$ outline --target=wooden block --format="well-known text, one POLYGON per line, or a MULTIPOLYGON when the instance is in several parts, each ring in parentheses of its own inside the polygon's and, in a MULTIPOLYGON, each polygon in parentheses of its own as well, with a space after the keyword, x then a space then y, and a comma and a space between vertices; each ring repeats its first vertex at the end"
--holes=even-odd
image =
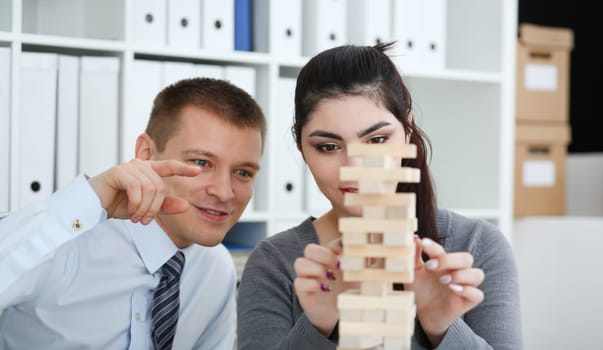
POLYGON ((417 147, 413 144, 393 144, 389 143, 381 144, 371 144, 356 143, 347 145, 347 156, 358 156, 381 155, 386 154, 391 156, 395 156, 407 159, 414 159, 417 155, 417 147))
POLYGON ((342 232, 342 244, 346 245, 347 244, 354 244, 363 245, 369 242, 366 240, 368 240, 369 232, 342 232))
POLYGON ((363 215, 362 216, 363 218, 376 219, 385 219, 389 208, 387 208, 384 206, 363 206, 362 211, 363 215))
POLYGON ((386 314, 385 310, 362 310, 363 312, 362 318, 361 322, 380 323, 384 323, 386 318, 386 314))
POLYGON ((385 213, 384 217, 390 219, 404 219, 415 218, 416 216, 416 211, 414 206, 409 206, 411 207, 388 207, 385 209, 385 213))
POLYGON ((390 246, 403 246, 414 245, 413 236, 414 238, 414 232, 398 233, 400 232, 385 232, 382 234, 383 238, 383 245, 390 246))
POLYGON ((416 315, 416 305, 412 305, 410 310, 386 310, 385 322, 392 323, 413 323, 416 315))
POLYGON ((375 193, 345 193, 344 198, 344 206, 382 206, 399 206, 403 207, 416 206, 416 193, 385 193, 381 194, 375 193))
POLYGON ((339 310, 339 320, 349 321, 354 322, 363 321, 364 311, 365 310, 353 309, 341 309, 343 310, 339 310))
POLYGON ((417 218, 403 219, 367 219, 359 217, 345 217, 343 218, 339 218, 339 231, 343 233, 352 232, 415 232, 417 227, 417 218))
POLYGON ((411 341, 412 337, 384 337, 383 345, 382 350, 410 350, 411 348, 411 341))
POLYGON ((396 181, 367 180, 360 180, 358 185, 358 189, 359 193, 373 193, 377 194, 390 193, 395 193, 397 186, 398 182, 396 181))
POLYGON ((360 294, 368 296, 385 296, 392 291, 393 287, 392 283, 382 283, 364 282, 360 284, 360 294))
POLYGON ((409 324, 397 324, 379 323, 357 322, 339 321, 339 334, 347 336, 351 335, 360 336, 372 336, 395 337, 408 337, 412 336, 414 326, 414 322, 409 324))
POLYGON ((383 342, 383 337, 378 336, 366 337, 360 337, 352 335, 341 336, 340 334, 339 341, 339 345, 337 348, 338 350, 367 349, 373 348, 382 344, 383 342))
POLYGON ((414 270, 401 272, 393 272, 387 271, 383 269, 363 269, 365 270, 343 271, 343 280, 347 282, 392 282, 403 283, 412 282, 414 278, 414 270))
POLYGON ((400 167, 402 159, 400 157, 396 157, 388 155, 378 155, 374 156, 363 156, 362 166, 365 167, 387 169, 396 167, 400 167))
POLYGON ((387 295, 381 296, 361 295, 359 289, 352 290, 349 290, 338 295, 337 300, 337 305, 340 310, 384 310, 395 311, 414 312, 415 308, 414 303, 414 292, 408 291, 389 291, 387 295))
POLYGON ((367 168, 355 166, 344 166, 340 168, 340 174, 339 179, 343 181, 362 181, 366 180, 371 181, 392 181, 410 183, 418 183, 420 180, 420 170, 416 168, 404 167, 388 169, 372 168, 367 168))
POLYGON ((354 257, 342 256, 339 258, 340 264, 340 269, 344 271, 361 271, 365 269, 366 267, 366 263, 365 258, 361 257, 354 257))
POLYGON ((414 270, 414 256, 406 258, 385 258, 385 270, 392 272, 402 272, 407 271, 414 270))
POLYGON ((401 246, 388 246, 380 244, 349 245, 344 243, 343 248, 343 256, 358 257, 386 257, 414 259, 415 245, 401 246))

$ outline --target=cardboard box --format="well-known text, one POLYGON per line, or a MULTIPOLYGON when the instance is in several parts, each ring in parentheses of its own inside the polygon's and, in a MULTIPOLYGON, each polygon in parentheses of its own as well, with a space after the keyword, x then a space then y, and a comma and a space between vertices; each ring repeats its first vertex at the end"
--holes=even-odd
POLYGON ((519 34, 517 50, 516 109, 516 121, 547 122, 560 122, 567 123, 569 118, 569 73, 570 52, 573 46, 573 30, 565 28, 547 27, 524 23, 519 25, 519 34))
POLYGON ((557 124, 551 123, 520 123, 516 124, 515 179, 514 212, 515 216, 554 215, 565 215, 565 183, 567 146, 571 138, 569 125, 562 123, 557 124))

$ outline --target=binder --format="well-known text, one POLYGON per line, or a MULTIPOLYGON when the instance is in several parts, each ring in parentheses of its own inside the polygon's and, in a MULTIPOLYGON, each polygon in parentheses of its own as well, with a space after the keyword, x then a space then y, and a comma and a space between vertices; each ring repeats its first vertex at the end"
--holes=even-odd
POLYGON ((162 89, 166 87, 183 79, 191 79, 194 75, 194 68, 193 63, 183 62, 178 62, 166 61, 162 63, 162 70, 161 87, 162 89))
POLYGON ((132 99, 130 104, 123 119, 121 137, 121 162, 125 162, 131 159, 135 158, 135 148, 137 137, 145 131, 152 109, 155 96, 160 92, 162 85, 162 63, 158 61, 135 59, 132 66, 132 76, 129 95, 132 99))
POLYGON ((421 52, 420 48, 425 46, 422 36, 421 17, 423 12, 422 5, 423 1, 409 0, 398 0, 393 2, 392 20, 393 38, 397 41, 393 49, 392 54, 393 59, 402 71, 416 69, 421 65, 421 52))
POLYGON ((118 103, 119 89, 119 59, 115 57, 102 57, 82 56, 80 62, 81 66, 80 75, 80 105, 78 173, 84 173, 90 176, 94 176, 118 163, 118 138, 119 130, 118 125, 119 107, 118 103))
POLYGON ((206 49, 226 51, 234 51, 234 0, 215 1, 211 0, 201 0, 201 48, 206 49))
POLYGON ((219 79, 224 79, 224 68, 218 65, 204 64, 194 64, 193 69, 193 77, 199 77, 219 79))
POLYGON ((391 0, 348 0, 348 19, 347 23, 348 33, 348 39, 351 44, 364 45, 374 45, 381 42, 386 42, 391 40, 390 23, 392 19, 388 15, 391 11, 391 0))
POLYGON ((301 0, 280 1, 258 0, 253 1, 253 43, 255 51, 272 53, 282 56, 297 57, 301 56, 302 48, 302 4, 301 0))
POLYGON ((133 8, 133 33, 134 41, 138 44, 156 46, 162 46, 166 44, 166 21, 167 23, 166 17, 167 5, 166 0, 135 0, 133 8))
POLYGON ((306 212, 313 216, 319 216, 330 210, 331 206, 329 201, 322 193, 318 187, 311 173, 307 167, 304 170, 304 208, 306 212))
POLYGON ((10 167, 10 90, 11 79, 10 70, 11 63, 10 54, 10 48, 0 47, 0 213, 9 212, 9 197, 10 189, 9 185, 10 167))
POLYGON ((19 197, 18 202, 19 208, 47 199, 53 192, 54 180, 54 166, 56 107, 57 70, 58 57, 56 54, 23 52, 21 58, 21 79, 20 100, 21 110, 19 130, 19 153, 18 157, 19 177, 17 181, 19 197))
POLYGON ((234 17, 235 15, 234 26, 235 38, 234 40, 235 50, 240 51, 252 51, 252 41, 251 12, 251 0, 235 0, 234 7, 234 17))
POLYGON ((270 201, 272 211, 280 213, 300 213, 303 205, 303 175, 304 163, 297 150, 291 134, 291 127, 293 123, 294 108, 295 78, 279 77, 277 85, 276 114, 270 118, 272 127, 269 131, 272 147, 269 148, 273 155, 270 159, 271 169, 272 197, 270 201))
POLYGON ((255 69, 251 67, 239 66, 224 66, 224 79, 239 87, 245 91, 251 96, 255 98, 256 96, 256 73, 255 69))
POLYGON ((78 118, 79 86, 79 57, 64 55, 58 55, 58 81, 57 100, 56 155, 55 178, 54 190, 59 189, 71 182, 78 174, 78 118))
POLYGON ((182 48, 198 48, 200 39, 200 18, 201 12, 199 0, 168 0, 167 7, 167 42, 168 46, 182 48))
POLYGON ((306 56, 312 56, 319 52, 329 48, 342 45, 347 42, 347 5, 345 0, 305 0, 303 3, 302 22, 303 20, 302 47, 302 53, 306 56))
POLYGON ((421 15, 422 19, 422 28, 421 32, 425 38, 423 45, 420 49, 424 68, 431 70, 437 70, 445 68, 446 34, 446 0, 424 0, 420 2, 422 7, 421 15))

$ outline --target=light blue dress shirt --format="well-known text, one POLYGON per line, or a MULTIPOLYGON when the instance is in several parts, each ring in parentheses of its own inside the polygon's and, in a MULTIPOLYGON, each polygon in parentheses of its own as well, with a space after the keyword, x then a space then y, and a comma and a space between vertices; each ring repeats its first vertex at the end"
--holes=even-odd
MULTIPOLYGON (((178 249, 156 223, 146 226, 125 220, 108 220, 98 198, 82 175, 68 186, 55 194, 47 201, 32 206, 0 220, 0 349, 152 349, 150 310, 154 291, 160 280, 159 269, 178 249)), ((236 277, 232 257, 222 245, 210 248, 194 244, 182 250, 187 258, 180 284, 180 315, 172 349, 233 349, 236 319, 235 308, 236 277)))

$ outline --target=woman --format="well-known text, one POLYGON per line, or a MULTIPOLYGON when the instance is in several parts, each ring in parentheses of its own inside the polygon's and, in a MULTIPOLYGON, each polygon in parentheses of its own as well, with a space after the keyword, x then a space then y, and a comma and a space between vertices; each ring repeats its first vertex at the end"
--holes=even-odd
POLYGON ((391 44, 382 44, 374 47, 343 46, 327 50, 312 58, 302 69, 298 77, 295 95, 295 121, 293 129, 296 143, 318 186, 333 207, 320 218, 308 218, 299 225, 261 242, 248 259, 238 293, 238 349, 335 349, 338 341, 337 295, 352 286, 343 283, 337 260, 341 250, 337 225, 339 217, 360 216, 359 208, 348 208, 343 205, 344 193, 357 191, 357 183, 339 181, 339 168, 353 161, 346 156, 346 146, 351 143, 414 143, 418 150, 418 158, 403 161, 401 165, 421 169, 420 184, 399 184, 398 192, 415 192, 417 196, 418 237, 415 241, 417 250, 414 282, 397 287, 415 292, 416 318, 412 349, 518 349, 522 348, 517 273, 510 245, 496 227, 482 220, 474 220, 437 208, 428 169, 426 139, 412 118, 411 98, 396 67, 385 53, 391 44))

